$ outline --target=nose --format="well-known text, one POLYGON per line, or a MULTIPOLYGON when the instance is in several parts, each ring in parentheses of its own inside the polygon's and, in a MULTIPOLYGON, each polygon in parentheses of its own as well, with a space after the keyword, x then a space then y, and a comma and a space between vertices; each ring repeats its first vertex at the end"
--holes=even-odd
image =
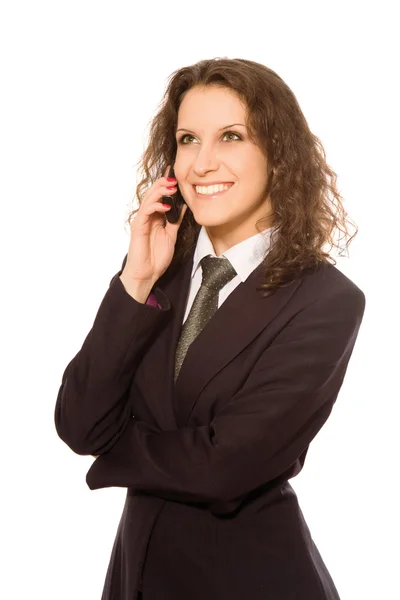
POLYGON ((208 148, 208 149, 204 146, 198 153, 193 163, 193 171, 197 174, 201 176, 210 171, 214 171, 218 170, 220 162, 217 157, 216 151, 212 148, 208 148))

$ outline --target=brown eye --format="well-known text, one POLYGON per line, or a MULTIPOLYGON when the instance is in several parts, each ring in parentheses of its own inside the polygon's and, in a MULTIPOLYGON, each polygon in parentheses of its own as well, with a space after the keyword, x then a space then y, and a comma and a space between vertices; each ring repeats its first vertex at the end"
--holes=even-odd
MULTIPOLYGON (((228 131, 224 133, 222 137, 224 138, 228 135, 232 136, 233 135, 234 137, 235 135, 238 140, 242 140, 242 138, 240 135, 233 131, 228 131)), ((194 139, 194 136, 193 136, 189 134, 185 134, 180 137, 179 142, 181 144, 186 144, 186 142, 184 141, 186 138, 190 138, 194 139)), ((232 140, 230 141, 234 141, 236 140, 232 140)))
POLYGON ((232 131, 227 131, 229 132, 225 132, 224 137, 229 134, 232 135, 236 136, 237 138, 242 139, 240 135, 232 131))
POLYGON ((184 135, 180 137, 179 142, 179 143, 184 144, 186 143, 183 140, 188 137, 194 138, 193 137, 193 136, 189 134, 184 134, 184 135))

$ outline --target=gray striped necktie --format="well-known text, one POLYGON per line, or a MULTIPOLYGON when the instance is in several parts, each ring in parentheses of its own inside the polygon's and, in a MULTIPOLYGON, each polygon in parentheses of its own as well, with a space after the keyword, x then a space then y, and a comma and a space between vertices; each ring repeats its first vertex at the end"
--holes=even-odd
POLYGON ((209 320, 217 310, 218 306, 218 296, 219 292, 237 273, 227 258, 221 257, 206 256, 200 262, 202 269, 202 281, 201 286, 197 293, 187 318, 182 327, 180 337, 176 351, 174 381, 175 383, 188 349, 191 344, 209 320))

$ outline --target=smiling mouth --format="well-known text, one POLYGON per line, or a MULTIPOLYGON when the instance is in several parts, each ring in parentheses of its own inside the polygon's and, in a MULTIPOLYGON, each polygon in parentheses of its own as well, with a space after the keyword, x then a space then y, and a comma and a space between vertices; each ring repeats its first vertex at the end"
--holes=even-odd
POLYGON ((202 199, 211 199, 215 197, 220 196, 230 191, 230 189, 236 184, 232 183, 229 188, 221 191, 215 192, 208 194, 200 193, 196 191, 196 186, 192 186, 196 197, 202 199))

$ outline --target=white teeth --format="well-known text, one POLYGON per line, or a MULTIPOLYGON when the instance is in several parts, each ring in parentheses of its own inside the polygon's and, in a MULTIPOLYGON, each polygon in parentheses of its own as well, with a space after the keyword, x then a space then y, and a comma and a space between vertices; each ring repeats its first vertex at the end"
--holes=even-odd
POLYGON ((200 194, 203 194, 208 195, 227 190, 231 187, 230 185, 218 184, 217 185, 205 186, 195 186, 196 192, 200 194))

